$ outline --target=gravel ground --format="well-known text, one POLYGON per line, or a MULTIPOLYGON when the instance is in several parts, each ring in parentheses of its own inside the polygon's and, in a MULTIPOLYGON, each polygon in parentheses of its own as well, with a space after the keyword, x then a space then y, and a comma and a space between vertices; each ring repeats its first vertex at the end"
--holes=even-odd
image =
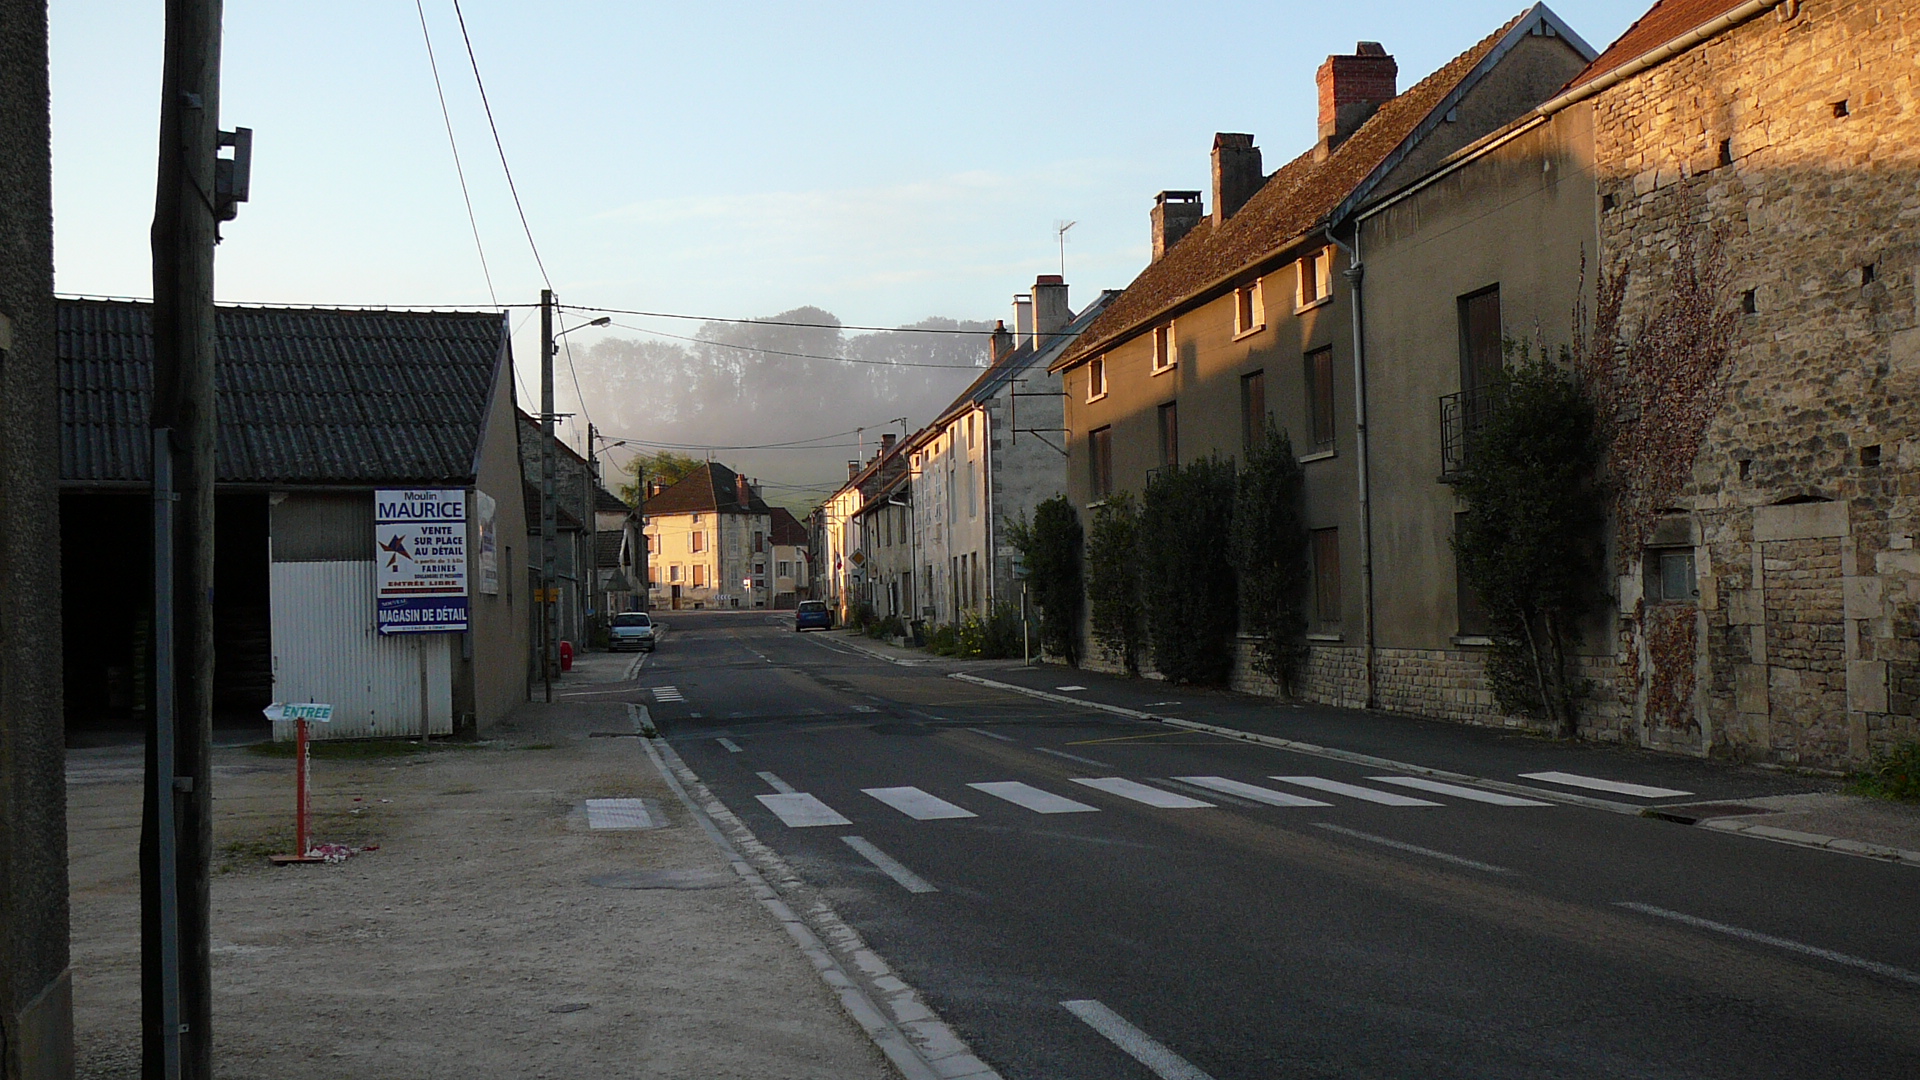
MULTIPOLYGON (((216 836, 221 855, 213 881, 216 1075, 225 1078, 443 1077, 884 1078, 895 1074, 659 778, 636 738, 594 736, 633 730, 622 705, 526 705, 478 746, 313 763, 317 840, 379 847, 336 865, 271 867, 264 855, 291 849, 292 762, 233 747, 216 752, 216 836), (626 831, 588 830, 584 799, 640 797, 665 827, 626 831), (589 879, 674 870, 697 888, 608 888, 589 879)), ((81 1078, 138 1077, 138 747, 75 751, 70 760, 69 804, 76 1024, 81 1078)))

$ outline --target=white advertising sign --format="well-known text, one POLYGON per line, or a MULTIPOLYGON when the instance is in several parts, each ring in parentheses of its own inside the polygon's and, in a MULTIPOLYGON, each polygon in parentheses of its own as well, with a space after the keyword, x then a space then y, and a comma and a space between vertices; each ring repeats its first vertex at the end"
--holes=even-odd
POLYGON ((478 588, 480 593, 486 595, 499 595, 497 515, 497 502, 492 496, 476 490, 474 494, 476 515, 478 588))
POLYGON ((382 634, 468 630, 467 541, 466 491, 459 489, 429 489, 425 490, 380 490, 375 493, 377 627, 382 634))

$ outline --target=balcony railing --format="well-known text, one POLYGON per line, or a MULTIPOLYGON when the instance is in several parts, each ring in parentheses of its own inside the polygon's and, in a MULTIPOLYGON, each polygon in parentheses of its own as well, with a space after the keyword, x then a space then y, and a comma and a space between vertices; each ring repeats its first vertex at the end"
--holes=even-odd
POLYGON ((1487 419, 1501 387, 1496 384, 1440 397, 1440 420, 1442 440, 1442 458, 1441 481, 1451 482, 1457 479, 1471 449, 1474 435, 1487 419))

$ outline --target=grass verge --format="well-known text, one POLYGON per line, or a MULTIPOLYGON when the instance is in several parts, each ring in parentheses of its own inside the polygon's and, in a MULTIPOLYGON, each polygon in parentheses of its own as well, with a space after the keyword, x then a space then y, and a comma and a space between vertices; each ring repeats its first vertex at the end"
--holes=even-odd
POLYGON ((1868 767, 1852 777, 1846 789, 1847 793, 1904 802, 1920 802, 1920 739, 1905 743, 1882 755, 1878 755, 1868 767))

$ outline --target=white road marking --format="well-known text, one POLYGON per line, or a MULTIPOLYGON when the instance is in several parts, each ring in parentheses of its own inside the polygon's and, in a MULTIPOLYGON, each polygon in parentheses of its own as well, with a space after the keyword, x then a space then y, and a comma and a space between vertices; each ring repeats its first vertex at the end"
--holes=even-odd
POLYGON ((1213 807, 1211 803, 1166 791, 1123 778, 1109 777, 1105 778, 1072 778, 1071 782, 1092 788, 1158 808, 1179 809, 1213 807))
POLYGON ((1376 776, 1368 778, 1374 781, 1392 784, 1494 805, 1507 806, 1550 806, 1555 804, 1544 801, 1524 798, 1417 777, 1391 776, 1376 776))
POLYGON ((970 727, 965 730, 1004 742, 1015 742, 1016 740, 1011 737, 978 727, 970 727))
POLYGON ((904 786, 898 787, 861 789, 867 794, 916 820, 933 820, 977 817, 974 813, 915 787, 904 786))
POLYGON ((911 893, 932 893, 940 890, 860 836, 843 835, 841 839, 871 863, 911 893))
POLYGON ((731 753, 741 753, 744 749, 730 739, 722 737, 717 740, 720 745, 731 753))
POLYGON ((1061 1005, 1163 1080, 1213 1080, 1209 1075, 1127 1021, 1097 1000, 1064 1000, 1061 1005))
POLYGON ((793 794, 797 790, 768 770, 755 773, 777 792, 784 794, 793 794))
POLYGON ((651 691, 658 702, 682 702, 686 699, 675 686, 654 687, 651 691))
POLYGON ((1516 871, 1471 859, 1347 828, 1330 823, 1318 822, 1315 826, 1343 835, 1485 872, 1512 875, 1516 871))
POLYGON ((1081 764, 1102 768, 1113 768, 1109 764, 1056 749, 1044 747, 1033 747, 1037 751, 1081 764))
POLYGON ((1689 791, 1614 781, 1557 771, 1520 774, 1522 778, 1570 786, 1647 798, 1664 798, 1692 795, 1689 791))
POLYGON ((1041 814, 1098 812, 1096 807, 1054 794, 1021 782, 986 782, 982 783, 969 783, 967 786, 1041 814))
POLYGON ((1161 702, 1148 703, 1141 707, 1146 708, 1150 708, 1166 706, 1176 706, 1182 703, 1178 701, 1159 701, 1161 702))
POLYGON ((876 707, 865 705, 851 705, 852 711, 863 713, 872 713, 877 711, 876 707))
POLYGON ((1856 957, 1826 949, 1649 905, 1632 902, 1618 902, 1617 906, 1702 929, 1706 929, 1756 943, 1768 945, 1823 959, 1835 963, 1858 968, 1911 984, 1920 985, 1920 974, 1888 964, 1856 957))
POLYGON ((1065 692, 1085 691, 1087 687, 1079 685, 1067 685, 1055 687, 1057 690, 1065 692))
POLYGON ((846 825, 852 822, 823 803, 813 795, 805 793, 762 795, 755 796, 786 825, 793 828, 846 825))
POLYGON ((1187 776, 1174 778, 1196 786, 1276 806, 1299 807, 1328 807, 1329 803, 1216 776, 1187 776))
POLYGON ((634 798, 618 798, 614 799, 587 799, 585 805, 589 829, 596 830, 650 829, 655 825, 642 800, 634 798))
POLYGON ((1273 779, 1383 805, 1404 807, 1445 805, 1433 801, 1395 794, 1313 776, 1272 776, 1273 779))
POLYGON ((704 717, 704 714, 700 712, 690 712, 689 715, 691 719, 700 719, 704 717))

